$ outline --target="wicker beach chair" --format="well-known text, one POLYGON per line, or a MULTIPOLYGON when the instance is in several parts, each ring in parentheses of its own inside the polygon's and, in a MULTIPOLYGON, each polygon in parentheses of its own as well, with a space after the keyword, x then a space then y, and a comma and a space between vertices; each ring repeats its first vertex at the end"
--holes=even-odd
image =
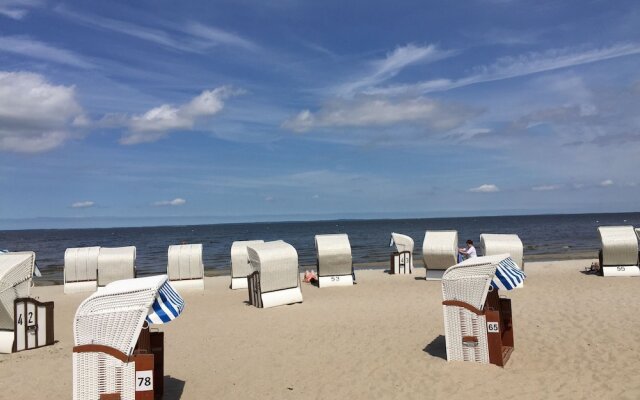
POLYGON ((448 230, 446 231, 426 231, 423 244, 423 258, 426 271, 426 280, 440 280, 446 269, 457 263, 458 247, 458 235, 456 230, 448 230))
POLYGON ((508 253, 516 264, 524 271, 524 262, 523 255, 524 251, 523 244, 518 235, 514 234, 488 234, 484 233, 480 235, 480 248, 483 256, 487 256, 508 253))
POLYGON ((249 246, 265 242, 262 240, 252 240, 248 241, 236 241, 232 243, 231 250, 231 289, 248 289, 248 284, 247 277, 254 271, 249 261, 247 250, 248 245, 249 246))
POLYGON ((113 398, 132 400, 139 397, 135 394, 150 394, 151 399, 162 394, 163 336, 162 332, 149 332, 149 325, 166 323, 176 318, 184 309, 184 302, 171 286, 165 275, 116 281, 102 288, 81 303, 76 312, 73 327, 74 338, 73 359, 73 400, 113 398))
POLYGON ((42 303, 29 298, 35 264, 35 252, 8 252, 0 254, 0 353, 9 353, 48 345, 53 343, 53 302, 42 303))
POLYGON ((300 285, 300 275, 298 269, 298 255, 294 247, 283 241, 271 241, 273 242, 256 243, 247 248, 249 259, 254 272, 248 278, 249 303, 259 308, 268 308, 288 304, 299 303, 303 301, 300 285))
POLYGON ((317 253, 318 283, 320 288, 334 286, 350 286, 354 283, 352 258, 350 242, 347 234, 325 234, 325 235, 315 235, 315 242, 317 253))
POLYGON ((168 257, 167 274, 172 285, 177 291, 186 290, 204 290, 204 268, 202 258, 202 253, 203 249, 202 244, 186 244, 182 245, 171 245, 168 249, 168 257))
POLYGON ((95 291, 97 287, 98 258, 100 247, 85 247, 83 248, 70 248, 66 249, 64 257, 64 294, 82 292, 95 291))
POLYGON ((129 247, 107 248, 101 246, 98 257, 98 262, 97 283, 100 288, 112 282, 119 280, 136 278, 135 262, 136 258, 136 246, 127 246, 129 247))
POLYGON ((414 240, 409 236, 397 233, 391 233, 391 241, 390 246, 395 245, 396 249, 390 256, 390 272, 393 274, 408 274, 412 273, 413 267, 413 258, 414 240))
POLYGON ((600 226, 598 230, 601 240, 601 249, 599 253, 600 271, 603 276, 640 276, 640 269, 638 265, 638 239, 632 226, 600 226))
POLYGON ((443 306, 447 361, 468 361, 482 363, 490 363, 504 367, 514 347, 510 299, 499 298, 498 290, 511 290, 521 285, 525 277, 524 273, 518 268, 508 254, 470 258, 447 269, 442 278, 443 306))

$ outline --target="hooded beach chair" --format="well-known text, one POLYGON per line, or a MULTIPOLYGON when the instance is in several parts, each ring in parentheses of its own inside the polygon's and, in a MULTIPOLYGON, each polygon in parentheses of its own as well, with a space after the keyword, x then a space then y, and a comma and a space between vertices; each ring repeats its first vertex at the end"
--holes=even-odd
POLYGON ((518 267, 524 270, 524 262, 523 255, 524 251, 523 244, 518 235, 514 234, 487 234, 485 233, 480 235, 480 248, 483 256, 487 256, 508 253, 518 267))
POLYGON ((112 282, 125 279, 131 279, 136 277, 135 261, 136 259, 136 246, 123 247, 113 248, 101 247, 98 256, 98 264, 97 283, 100 288, 112 282))
POLYGON ((447 231, 426 231, 423 244, 423 258, 426 271, 426 280, 440 280, 445 270, 457 263, 458 247, 458 236, 457 231, 453 230, 447 231))
POLYGON ((83 248, 70 248, 66 249, 64 257, 64 294, 82 292, 95 291, 97 287, 98 258, 100 247, 85 247, 83 248))
POLYGON ((393 274, 408 274, 412 273, 413 267, 413 258, 414 240, 409 236, 397 233, 391 233, 391 239, 390 246, 395 245, 396 251, 391 254, 390 259, 390 272, 393 274))
POLYGON ((514 348, 513 328, 510 299, 499 297, 499 290, 512 290, 521 285, 526 276, 506 253, 501 255, 478 257, 468 259, 447 269, 442 278, 444 324, 445 330, 447 361, 468 361, 482 363, 491 363, 504 367, 514 348))
POLYGON ((183 245, 171 245, 168 249, 168 257, 167 274, 172 285, 177 290, 204 290, 204 268, 202 258, 202 253, 203 249, 202 244, 185 244, 183 245))
POLYGON ((9 353, 53 344, 53 302, 43 303, 29 298, 35 263, 35 252, 8 252, 0 254, 0 353, 9 353))
POLYGON ((353 274, 353 266, 350 242, 347 234, 325 234, 325 235, 315 235, 315 242, 317 254, 318 283, 320 288, 334 286, 352 286, 354 281, 353 274))
POLYGON ((601 248, 599 254, 600 270, 603 276, 640 276, 640 269, 638 265, 638 239, 632 226, 600 226, 598 230, 601 240, 601 248))
POLYGON ((300 276, 298 268, 298 255, 294 247, 282 240, 269 242, 255 243, 247 248, 248 255, 253 271, 248 278, 249 303, 259 308, 268 308, 288 304, 299 303, 303 301, 300 285, 300 276))
POLYGON ((236 241, 232 243, 231 250, 231 289, 248 289, 248 284, 247 277, 254 271, 249 260, 247 248, 249 246, 265 242, 262 240, 251 240, 247 241, 236 241))
POLYGON ((77 309, 73 325, 74 340, 73 357, 73 400, 104 399, 152 399, 161 397, 163 388, 163 332, 150 332, 149 325, 166 323, 178 317, 184 308, 184 302, 171 286, 166 275, 115 281, 102 288, 83 301, 77 309))

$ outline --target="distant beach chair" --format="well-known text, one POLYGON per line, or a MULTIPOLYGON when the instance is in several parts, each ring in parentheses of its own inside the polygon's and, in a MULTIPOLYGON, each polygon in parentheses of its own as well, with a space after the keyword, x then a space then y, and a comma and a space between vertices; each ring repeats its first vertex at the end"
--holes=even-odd
POLYGON ((391 241, 390 246, 395 245, 396 251, 391 254, 390 259, 390 272, 393 274, 411 274, 413 269, 413 258, 414 240, 409 236, 397 233, 391 233, 391 241))
POLYGON ((524 249, 523 244, 518 235, 514 234, 487 234, 485 233, 480 235, 480 248, 482 252, 482 255, 487 256, 508 253, 514 262, 524 271, 524 261, 523 257, 524 249))
POLYGON ((442 278, 443 306, 447 361, 468 361, 482 363, 490 363, 500 366, 505 365, 514 348, 513 329, 510 300, 499 296, 499 290, 511 290, 522 285, 525 275, 507 254, 470 258, 447 269, 442 278))
POLYGON ((350 242, 347 234, 325 234, 325 235, 315 235, 315 242, 317 253, 318 283, 320 288, 334 286, 350 286, 354 284, 353 272, 354 274, 350 242))
POLYGON ((29 298, 35 264, 35 252, 8 252, 0 254, 0 353, 9 353, 53 344, 54 338, 53 302, 40 302, 29 298))
POLYGON ((298 255, 294 247, 282 240, 269 242, 251 244, 247 249, 249 260, 254 271, 248 278, 249 303, 259 308, 268 308, 288 304, 299 303, 303 301, 300 285, 300 276, 298 268, 298 255))
POLYGON ((83 301, 76 311, 73 328, 74 336, 73 361, 73 400, 100 399, 147 399, 160 398, 162 394, 164 375, 163 368, 164 332, 150 332, 149 324, 161 324, 169 322, 179 316, 184 307, 184 302, 171 286, 166 275, 115 281, 102 288, 83 301))
POLYGON ((232 243, 231 250, 231 289, 248 289, 248 284, 247 277, 254 272, 249 260, 247 248, 249 246, 265 242, 262 240, 251 240, 247 241, 236 241, 232 243))
POLYGON ((638 265, 638 239, 632 226, 602 226, 598 228, 601 240, 601 248, 599 252, 600 271, 603 276, 640 276, 640 268, 638 265))
POLYGON ((202 259, 203 248, 202 244, 186 244, 182 245, 171 245, 168 249, 168 258, 167 273, 172 286, 177 290, 204 290, 204 267, 202 259))
POLYGON ((457 263, 458 247, 458 235, 456 230, 447 230, 445 231, 426 231, 423 244, 423 258, 426 271, 426 280, 441 280, 446 269, 457 263))
POLYGON ((98 256, 98 262, 97 283, 100 288, 112 282, 119 280, 136 278, 135 262, 136 258, 136 246, 123 247, 113 248, 101 247, 98 256))
POLYGON ((64 294, 93 291, 97 290, 97 281, 98 259, 100 247, 86 247, 82 248, 67 248, 64 257, 64 294))
POLYGON ((640 239, 640 228, 636 228, 635 231, 636 235, 639 241, 640 239))

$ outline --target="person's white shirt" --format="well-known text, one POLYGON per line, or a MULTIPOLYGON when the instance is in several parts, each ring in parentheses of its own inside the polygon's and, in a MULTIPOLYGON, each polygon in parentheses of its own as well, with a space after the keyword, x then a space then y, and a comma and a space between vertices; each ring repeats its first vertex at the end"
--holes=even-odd
POLYGON ((475 248, 472 244, 465 252, 466 258, 473 258, 477 257, 477 253, 475 248))

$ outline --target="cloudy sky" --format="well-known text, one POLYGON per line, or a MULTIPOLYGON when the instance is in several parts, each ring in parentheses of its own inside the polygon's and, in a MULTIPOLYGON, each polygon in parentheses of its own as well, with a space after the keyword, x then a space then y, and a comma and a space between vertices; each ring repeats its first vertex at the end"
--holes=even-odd
POLYGON ((368 2, 278 0, 76 2, 37 0, 0 0, 0 219, 48 217, 116 217, 217 216, 241 220, 249 216, 321 218, 328 215, 354 216, 401 215, 425 216, 640 210, 640 4, 634 1, 536 1, 503 0, 368 2))

